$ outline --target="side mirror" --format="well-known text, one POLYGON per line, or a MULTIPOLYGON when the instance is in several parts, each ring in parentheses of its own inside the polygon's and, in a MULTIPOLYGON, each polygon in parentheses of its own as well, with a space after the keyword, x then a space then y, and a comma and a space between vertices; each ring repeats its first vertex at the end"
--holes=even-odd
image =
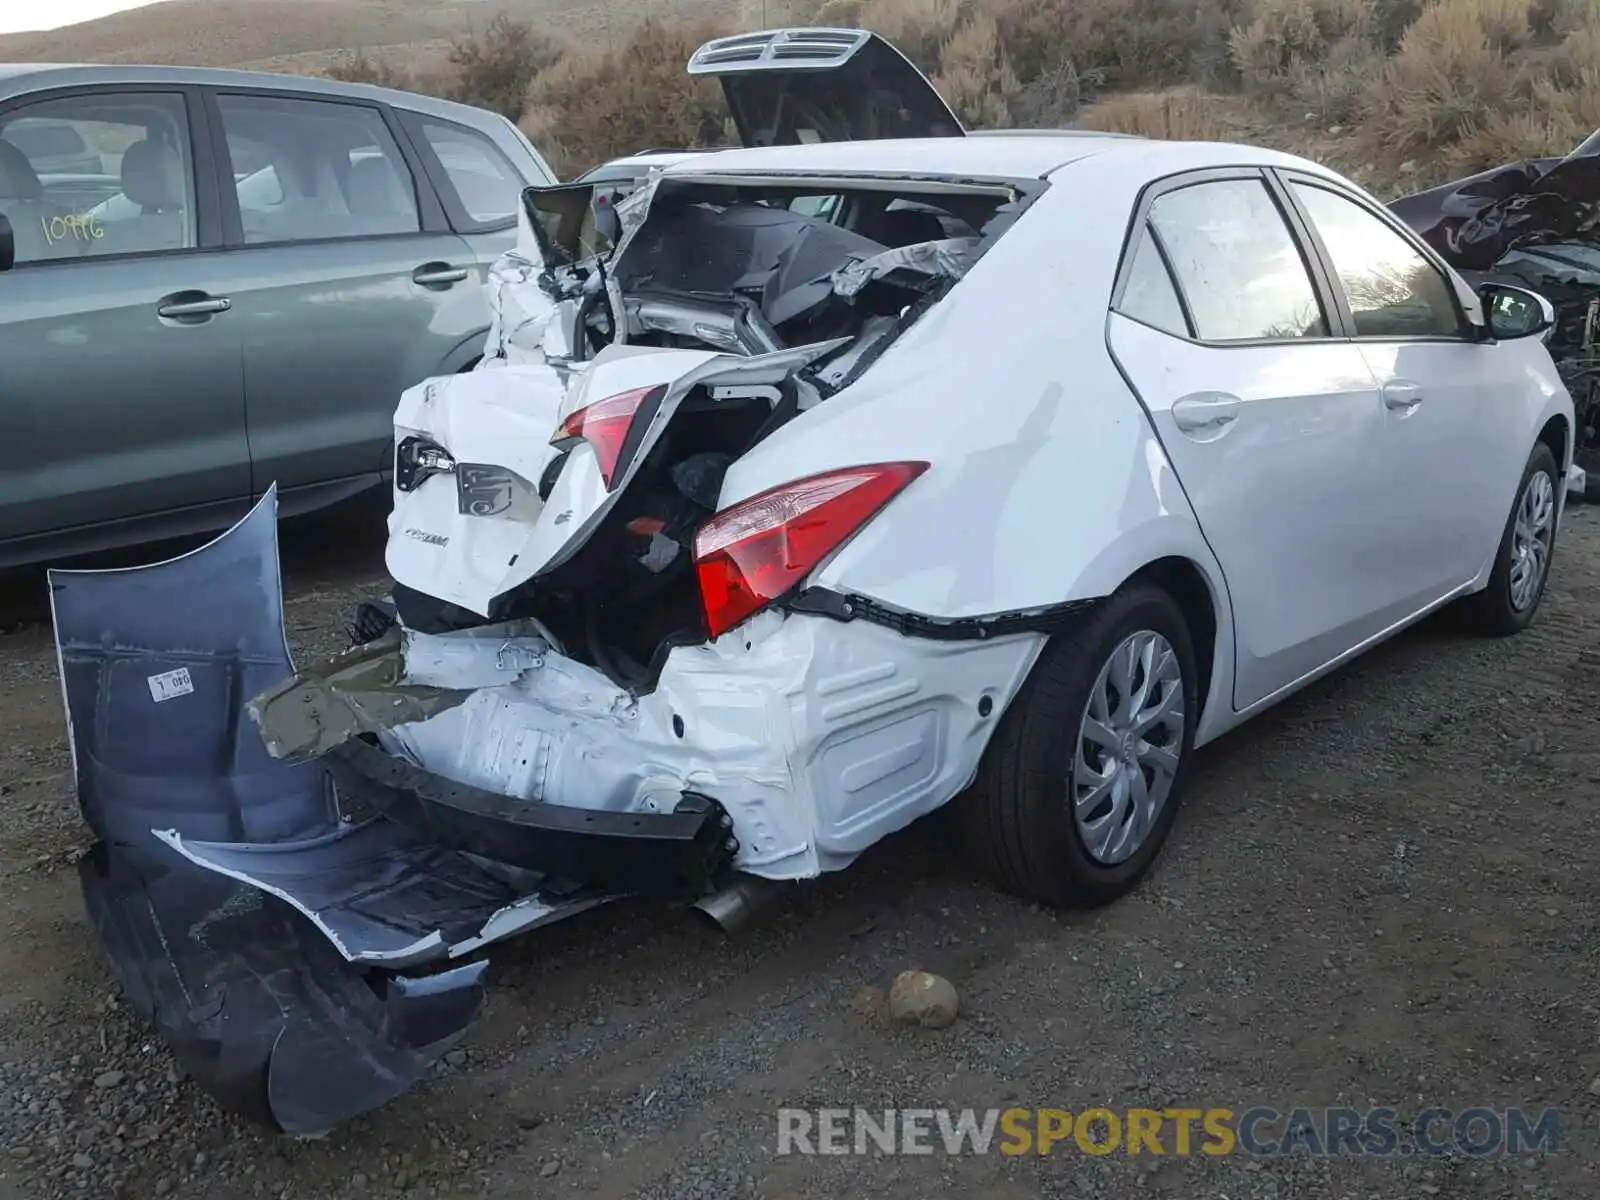
POLYGON ((0 215, 0 272, 8 271, 15 265, 15 243, 13 231, 10 222, 4 215, 0 215))
POLYGON ((1554 329, 1556 316, 1553 306, 1545 297, 1528 289, 1497 283, 1485 283, 1479 289, 1489 335, 1498 340, 1514 340, 1542 334, 1554 329))

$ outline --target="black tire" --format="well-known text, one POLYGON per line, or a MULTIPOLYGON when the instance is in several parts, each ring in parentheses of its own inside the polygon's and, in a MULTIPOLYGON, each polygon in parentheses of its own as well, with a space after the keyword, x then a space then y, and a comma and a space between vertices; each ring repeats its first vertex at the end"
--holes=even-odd
POLYGON ((352 623, 348 630, 352 646, 368 645, 386 634, 397 622, 397 613, 392 600, 387 597, 374 600, 364 600, 357 605, 352 623))
POLYGON ((1514 537, 1518 512, 1531 481, 1540 472, 1548 474, 1556 505, 1559 510, 1564 482, 1560 468, 1549 446, 1539 442, 1534 447, 1516 490, 1501 538, 1493 570, 1487 588, 1463 599, 1461 610, 1464 625, 1468 630, 1487 636, 1503 637, 1518 633, 1532 622, 1540 606, 1547 584, 1556 549, 1557 527, 1552 522, 1549 550, 1542 573, 1530 603, 1520 610, 1513 605, 1510 578, 1515 556, 1514 537))
POLYGON ((397 620, 408 629, 424 634, 444 634, 489 623, 485 619, 465 609, 401 584, 396 584, 391 591, 391 599, 397 620))
POLYGON ((1112 595, 1077 628, 1052 638, 994 734, 974 786, 957 801, 957 817, 964 842, 1005 890, 1052 907, 1104 905, 1128 893, 1146 873, 1166 840, 1181 800, 1198 712, 1197 673, 1191 635, 1181 609, 1168 593, 1150 584, 1134 584, 1112 595), (1178 660, 1185 708, 1177 770, 1165 805, 1137 850, 1124 861, 1109 866, 1092 856, 1074 818, 1071 799, 1079 747, 1077 739, 1094 684, 1115 649, 1130 635, 1146 630, 1158 633, 1170 644, 1178 660))

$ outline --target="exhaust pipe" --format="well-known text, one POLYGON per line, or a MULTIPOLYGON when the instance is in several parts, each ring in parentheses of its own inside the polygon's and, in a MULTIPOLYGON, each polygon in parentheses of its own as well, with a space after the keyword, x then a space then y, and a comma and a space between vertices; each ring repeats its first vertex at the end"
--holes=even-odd
POLYGON ((694 902, 692 907, 727 935, 731 936, 744 929, 756 913, 766 907, 782 887, 779 882, 752 875, 740 875, 732 884, 720 891, 694 902))

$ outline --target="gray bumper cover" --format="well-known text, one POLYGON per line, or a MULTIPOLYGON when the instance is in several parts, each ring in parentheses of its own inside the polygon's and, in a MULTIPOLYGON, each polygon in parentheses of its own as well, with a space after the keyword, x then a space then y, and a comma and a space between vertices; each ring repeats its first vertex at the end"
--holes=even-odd
POLYGON ((234 528, 191 554, 151 566, 113 571, 50 571, 53 617, 81 812, 98 840, 79 866, 86 907, 130 1002, 158 1028, 188 1071, 225 1106, 292 1133, 316 1133, 383 1104, 411 1086, 462 1036, 481 1008, 485 962, 459 960, 492 941, 591 907, 610 897, 590 890, 549 888, 537 874, 500 867, 419 839, 389 821, 346 822, 323 766, 272 759, 245 714, 245 702, 290 675, 277 556, 275 491, 234 528))

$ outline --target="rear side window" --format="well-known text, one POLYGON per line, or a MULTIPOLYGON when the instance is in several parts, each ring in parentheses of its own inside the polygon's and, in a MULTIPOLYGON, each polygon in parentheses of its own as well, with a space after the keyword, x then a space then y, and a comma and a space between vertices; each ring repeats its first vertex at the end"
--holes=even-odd
POLYGON ((1358 337, 1384 338, 1457 335, 1463 332, 1461 319, 1446 280, 1436 268, 1401 235, 1354 201, 1321 187, 1294 182, 1290 186, 1315 227, 1346 296, 1358 337))
POLYGON ((1304 261, 1280 210, 1262 180, 1236 179, 1193 184, 1159 195, 1150 208, 1149 223, 1159 234, 1200 339, 1219 342, 1328 336, 1328 326, 1304 261))
POLYGON ((1174 335, 1187 337, 1192 335, 1174 284, 1152 235, 1146 227, 1141 233, 1131 264, 1119 310, 1126 316, 1174 335))
POLYGON ((471 221, 480 225, 491 225, 513 220, 517 213, 521 194, 526 184, 505 156, 487 136, 458 125, 420 118, 417 123, 438 160, 462 210, 471 221))
POLYGON ((233 169, 233 179, 246 244, 301 242, 417 232, 421 229, 414 180, 379 110, 362 105, 264 96, 220 95, 218 101, 233 169))

